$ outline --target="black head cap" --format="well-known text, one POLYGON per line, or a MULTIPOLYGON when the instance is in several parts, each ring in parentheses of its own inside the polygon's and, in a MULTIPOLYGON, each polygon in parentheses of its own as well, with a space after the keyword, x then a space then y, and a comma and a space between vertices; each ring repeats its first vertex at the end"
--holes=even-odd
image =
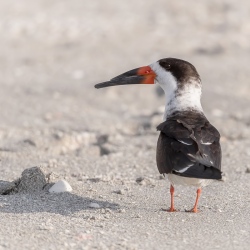
POLYGON ((172 58, 165 58, 158 61, 160 66, 166 70, 167 71, 171 72, 172 74, 176 79, 179 84, 187 83, 190 79, 194 79, 199 81, 197 82, 200 82, 200 77, 195 67, 190 63, 186 61, 180 59, 172 58))

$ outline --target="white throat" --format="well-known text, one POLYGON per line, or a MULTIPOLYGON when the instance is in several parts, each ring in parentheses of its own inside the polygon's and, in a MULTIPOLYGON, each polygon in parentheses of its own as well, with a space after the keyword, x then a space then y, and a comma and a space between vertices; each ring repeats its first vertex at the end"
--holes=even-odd
POLYGON ((193 79, 191 78, 183 88, 177 90, 177 81, 171 72, 167 71, 160 66, 158 62, 151 64, 150 66, 154 71, 157 75, 156 80, 160 85, 164 91, 166 98, 166 102, 164 116, 164 120, 174 112, 177 111, 183 111, 192 110, 200 112, 203 112, 200 100, 201 96, 201 86, 200 82, 197 82, 197 79, 193 79))
POLYGON ((201 96, 201 88, 198 88, 196 84, 192 82, 189 82, 186 87, 176 93, 177 92, 171 93, 166 93, 165 91, 166 98, 166 102, 164 116, 164 120, 175 111, 184 111, 191 110, 201 112, 203 112, 200 100, 201 96))

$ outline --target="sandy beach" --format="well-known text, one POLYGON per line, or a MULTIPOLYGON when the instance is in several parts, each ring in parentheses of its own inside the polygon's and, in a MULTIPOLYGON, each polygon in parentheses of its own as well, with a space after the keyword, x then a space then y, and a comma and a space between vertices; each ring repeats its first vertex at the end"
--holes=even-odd
POLYGON ((250 2, 245 0, 235 1, 171 1, 116 1, 112 0, 98 1, 0 0, 0 118, 0 249, 135 249, 208 250, 212 249, 247 250, 250 244, 250 81, 250 23, 250 2), (155 159, 157 138, 159 134, 155 127, 162 121, 165 99, 158 86, 122 86, 98 90, 93 87, 97 83, 102 82, 129 70, 149 64, 165 57, 175 57, 189 61, 197 68, 203 83, 202 105, 207 118, 220 131, 223 156, 223 181, 215 182, 203 189, 199 205, 200 212, 196 214, 184 212, 193 206, 196 195, 196 188, 177 186, 175 196, 177 213, 164 212, 170 205, 169 183, 158 172, 155 159), (30 177, 32 188, 20 183, 23 171, 33 167, 42 175, 41 179, 30 177), (52 184, 64 179, 72 186, 72 192, 52 193, 48 191, 52 184))

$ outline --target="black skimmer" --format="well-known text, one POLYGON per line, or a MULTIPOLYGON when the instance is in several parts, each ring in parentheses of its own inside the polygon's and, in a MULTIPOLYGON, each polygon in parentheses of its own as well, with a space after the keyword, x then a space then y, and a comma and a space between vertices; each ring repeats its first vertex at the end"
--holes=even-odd
POLYGON ((214 180, 219 180, 222 178, 221 167, 221 158, 220 135, 216 128, 210 124, 205 116, 200 102, 202 85, 200 77, 193 65, 186 61, 173 58, 165 58, 149 65, 132 70, 113 78, 109 81, 94 85, 97 89, 111 86, 133 84, 153 84, 158 82, 165 93, 166 97, 166 103, 164 117, 164 122, 158 125, 157 129, 160 133, 157 145, 156 161, 159 172, 164 175, 167 174, 170 182, 171 205, 168 211, 171 212, 176 211, 174 205, 174 186, 179 184, 182 185, 189 185, 197 187, 197 193, 195 205, 189 212, 197 212, 198 199, 201 193, 201 188, 207 185, 214 180))

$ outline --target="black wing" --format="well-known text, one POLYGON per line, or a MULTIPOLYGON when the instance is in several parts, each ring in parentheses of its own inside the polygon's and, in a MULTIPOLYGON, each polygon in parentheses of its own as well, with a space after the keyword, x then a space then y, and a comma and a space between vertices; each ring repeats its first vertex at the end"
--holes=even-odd
POLYGON ((185 114, 179 115, 178 114, 160 124, 157 128, 162 133, 160 133, 157 145, 157 164, 159 172, 163 174, 173 173, 181 176, 208 179, 221 179, 221 149, 219 141, 220 139, 220 134, 208 121, 202 114, 191 115, 185 114))

